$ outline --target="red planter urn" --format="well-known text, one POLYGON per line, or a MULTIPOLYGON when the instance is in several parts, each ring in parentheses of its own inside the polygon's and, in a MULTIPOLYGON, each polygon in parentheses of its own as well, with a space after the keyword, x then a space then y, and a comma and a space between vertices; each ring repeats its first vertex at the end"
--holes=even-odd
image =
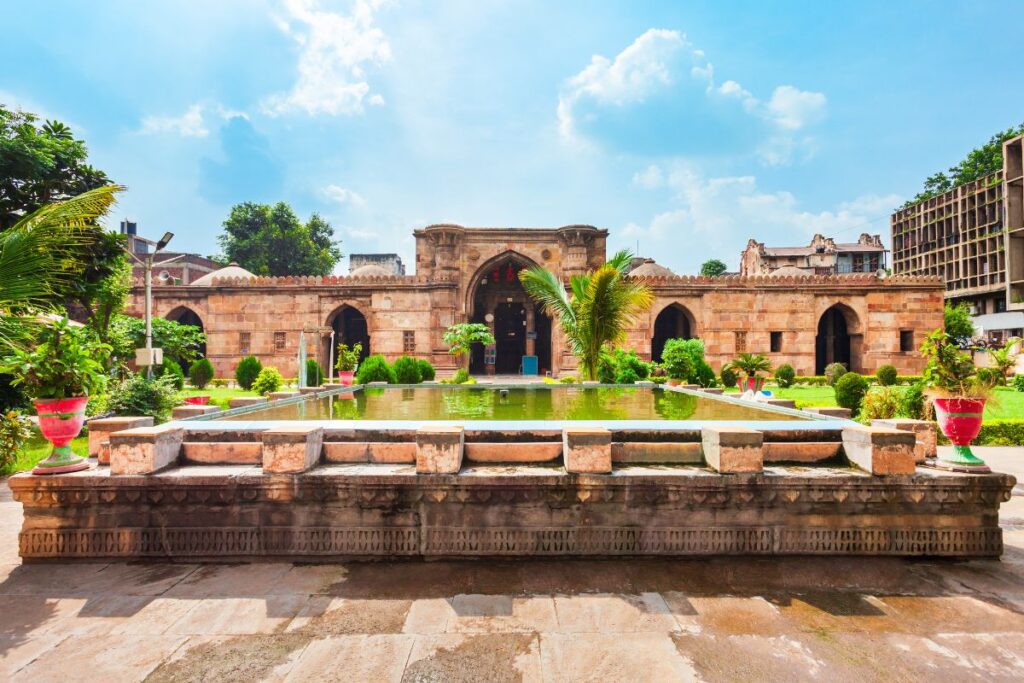
POLYGON ((338 378, 340 383, 344 386, 351 386, 354 381, 355 370, 351 370, 349 371, 338 371, 338 378))
POLYGON ((85 396, 61 399, 43 399, 34 401, 38 417, 40 433, 54 446, 51 454, 33 469, 33 474, 55 474, 83 470, 89 467, 88 461, 74 453, 70 446, 71 441, 80 434, 85 420, 85 409, 89 398, 85 396))
POLYGON ((187 405, 205 405, 210 401, 210 396, 206 395, 200 396, 189 396, 184 399, 184 403, 187 405))
POLYGON ((942 432, 953 443, 954 455, 949 458, 943 458, 943 462, 956 467, 962 467, 974 470, 987 469, 984 462, 973 454, 969 445, 978 435, 982 425, 985 399, 967 398, 934 398, 934 404, 937 422, 942 432))
POLYGON ((677 386, 681 385, 682 381, 678 379, 672 378, 668 378, 667 381, 668 386, 677 386))
POLYGON ((761 391, 767 378, 757 377, 745 377, 737 379, 737 385, 741 393, 742 393, 748 390, 753 391, 756 393, 761 391))

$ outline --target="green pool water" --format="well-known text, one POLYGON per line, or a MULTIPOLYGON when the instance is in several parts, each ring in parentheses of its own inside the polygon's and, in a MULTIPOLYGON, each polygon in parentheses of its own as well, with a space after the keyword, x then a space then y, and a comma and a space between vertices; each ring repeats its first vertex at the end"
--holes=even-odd
POLYGON ((220 419, 253 421, 262 420, 404 420, 413 421, 436 420, 519 420, 523 421, 568 420, 608 421, 703 420, 779 421, 800 420, 797 416, 690 394, 640 387, 560 387, 512 388, 502 391, 493 387, 437 386, 433 387, 368 387, 345 399, 339 396, 312 397, 302 401, 258 410, 220 419))

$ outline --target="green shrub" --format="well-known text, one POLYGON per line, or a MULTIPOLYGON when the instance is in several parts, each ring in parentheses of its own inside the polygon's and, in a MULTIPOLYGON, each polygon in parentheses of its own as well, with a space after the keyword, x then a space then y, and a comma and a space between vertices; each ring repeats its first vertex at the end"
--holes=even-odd
POLYGON ((1024 374, 1015 375, 1012 381, 1012 385, 1015 390, 1019 392, 1024 392, 1024 374))
MULTIPOLYGON (((700 358, 690 378, 692 382, 706 388, 715 386, 717 383, 715 373, 709 364, 702 358, 700 358)), ((660 378, 664 384, 665 377, 660 378)))
POLYGON ((229 386, 229 380, 226 378, 215 378, 211 380, 210 385, 213 387, 225 387, 229 386))
POLYGON ((873 419, 890 419, 896 417, 901 407, 903 392, 893 386, 883 386, 866 394, 863 399, 860 412, 860 419, 867 424, 873 419))
POLYGON ((359 366, 355 381, 358 384, 367 384, 371 382, 385 382, 391 384, 397 383, 397 379, 394 368, 390 365, 382 355, 377 354, 370 356, 363 360, 359 366))
POLYGON ((170 418, 172 408, 180 402, 174 382, 176 378, 169 374, 149 381, 142 373, 132 375, 112 386, 106 400, 106 408, 119 416, 152 416, 156 422, 163 422, 170 418))
MULTIPOLYGON (((1024 420, 986 420, 982 426, 979 436, 973 443, 979 445, 1024 446, 1024 420)), ((938 436, 942 438, 941 431, 938 436)))
POLYGON ((633 384, 641 379, 632 367, 627 366, 620 368, 615 378, 615 382, 619 384, 633 384))
POLYGON ((854 415, 859 414, 862 402, 869 387, 867 380, 856 372, 845 372, 836 382, 834 388, 837 404, 842 407, 850 409, 854 415))
POLYGON ((813 375, 811 376, 795 376, 794 380, 794 384, 800 385, 817 386, 824 386, 828 384, 828 380, 826 376, 822 375, 813 375))
POLYGON ((463 368, 459 368, 455 373, 451 379, 451 383, 456 384, 463 384, 468 382, 471 378, 467 370, 463 368))
POLYGON ((420 368, 418 362, 414 358, 407 356, 401 356, 394 362, 394 370, 397 382, 400 384, 419 384, 422 380, 420 368))
POLYGON ((794 368, 788 364, 782 364, 775 369, 774 376, 779 387, 783 388, 787 388, 793 385, 796 376, 794 368))
POLYGON ((311 387, 318 387, 323 384, 324 376, 323 368, 321 367, 316 359, 308 358, 306 361, 306 386, 311 387))
POLYGON ((235 378, 239 387, 245 390, 250 390, 254 382, 262 369, 262 363, 254 356, 250 355, 243 358, 236 367, 235 372, 235 378))
MULTIPOLYGON (((658 376, 654 376, 650 377, 651 381, 658 385, 664 385, 668 378, 662 374, 658 376)), ((713 380, 714 378, 714 374, 712 369, 711 374, 713 380)), ((710 371, 710 366, 708 366, 708 367, 710 371)))
POLYGON ((646 379, 649 375, 651 370, 651 365, 639 357, 635 350, 631 349, 627 350, 616 348, 613 354, 616 372, 618 374, 627 369, 631 370, 640 380, 646 379))
POLYGON ((200 358, 191 364, 189 368, 189 376, 192 386, 198 389, 204 389, 213 379, 215 371, 211 362, 206 358, 200 358))
POLYGON ((600 353, 597 372, 597 381, 603 384, 611 384, 615 382, 616 369, 614 356, 612 352, 604 347, 600 353))
POLYGON ((420 369, 421 381, 425 382, 434 380, 436 376, 436 371, 433 365, 425 359, 418 359, 417 363, 420 369))
POLYGON ((848 371, 844 364, 840 363, 831 363, 825 367, 824 372, 826 378, 829 385, 834 387, 840 377, 847 373, 848 371))
POLYGON ((887 364, 879 367, 876 372, 876 375, 878 382, 881 386, 892 386, 898 383, 898 373, 895 367, 887 364))
POLYGON ((662 353, 662 365, 669 378, 688 383, 695 371, 698 360, 703 360, 703 344, 698 340, 668 339, 665 343, 662 353), (690 344, 691 340, 698 344, 690 344))
POLYGON ((180 391, 184 389, 185 380, 184 373, 180 365, 176 360, 165 357, 161 366, 154 368, 154 378, 158 378, 167 377, 177 391, 180 391))
POLYGON ((576 377, 571 375, 566 375, 568 376, 563 376, 558 379, 559 383, 566 384, 573 384, 578 381, 576 377))
POLYGON ((897 383, 903 385, 910 385, 919 383, 923 381, 923 375, 899 375, 897 378, 897 383))
POLYGON ((920 382, 911 385, 904 391, 900 401, 900 406, 898 411, 898 415, 911 419, 928 419, 924 384, 920 382))
POLYGON ((0 474, 6 474, 17 457, 17 453, 24 443, 32 436, 33 428, 31 421, 26 417, 13 410, 5 413, 0 413, 0 474))
POLYGON ((737 387, 738 376, 735 370, 733 370, 729 365, 724 365, 721 370, 720 375, 721 382, 724 387, 737 387))
POLYGON ((265 395, 269 393, 276 392, 280 390, 284 380, 277 368, 273 367, 263 367, 252 384, 252 390, 261 395, 265 395))

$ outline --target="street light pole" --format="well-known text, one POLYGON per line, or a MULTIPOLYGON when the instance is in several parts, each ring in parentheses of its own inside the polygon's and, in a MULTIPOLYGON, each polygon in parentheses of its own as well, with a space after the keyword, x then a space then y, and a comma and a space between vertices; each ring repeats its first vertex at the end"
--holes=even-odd
MULTIPOLYGON (((147 379, 151 380, 153 375, 152 354, 152 273, 155 255, 163 250, 174 236, 172 232, 165 232, 162 238, 157 242, 153 251, 146 254, 144 259, 139 259, 137 255, 125 248, 125 252, 137 262, 142 264, 144 268, 144 276, 145 300, 144 304, 145 322, 145 347, 147 355, 147 379)), ((184 258, 184 254, 160 262, 162 264, 184 258)))

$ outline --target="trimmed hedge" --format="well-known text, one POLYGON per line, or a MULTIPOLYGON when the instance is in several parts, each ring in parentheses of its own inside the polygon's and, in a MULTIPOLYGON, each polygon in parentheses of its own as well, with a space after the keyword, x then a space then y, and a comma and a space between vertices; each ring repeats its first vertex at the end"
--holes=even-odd
POLYGON ((864 397, 867 393, 869 385, 866 379, 857 373, 853 372, 844 372, 837 380, 834 387, 836 401, 839 406, 850 409, 855 416, 859 413, 864 397))
POLYGON ((393 365, 396 378, 398 384, 419 384, 422 380, 422 372, 416 359, 408 356, 402 356, 397 359, 393 365))
POLYGON ((782 364, 775 369, 774 376, 779 387, 783 388, 787 388, 793 385, 796 376, 794 369, 790 364, 782 364))
POLYGON ((262 364, 255 356, 249 355, 240 360, 235 370, 235 378, 239 387, 245 390, 250 390, 254 382, 262 369, 262 364))
MULTIPOLYGON (((1014 420, 986 420, 983 424, 978 437, 972 443, 979 446, 1024 446, 1024 420, 1014 420)), ((939 429, 937 435, 939 444, 949 444, 948 440, 939 429)))
POLYGON ((189 371, 189 377, 193 386, 198 389, 203 389, 210 383, 214 376, 215 372, 212 363, 206 358, 200 358, 191 364, 189 371))
POLYGON ((896 384, 898 380, 898 373, 896 368, 891 365, 887 364, 879 367, 876 372, 876 381, 883 386, 891 386, 896 384))
POLYGON ((417 362, 419 366, 422 381, 426 382, 435 380, 436 375, 436 371, 433 365, 425 359, 418 359, 417 362))
POLYGON ((363 384, 378 381, 393 384, 397 384, 397 377, 394 369, 386 360, 383 356, 378 354, 367 357, 360 365, 356 375, 356 384, 363 384))

